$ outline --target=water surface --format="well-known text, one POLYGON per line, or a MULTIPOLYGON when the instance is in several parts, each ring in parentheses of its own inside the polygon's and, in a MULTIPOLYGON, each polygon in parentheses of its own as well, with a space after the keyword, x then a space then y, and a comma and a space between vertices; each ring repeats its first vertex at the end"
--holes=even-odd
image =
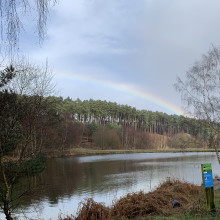
POLYGON ((40 175, 39 180, 35 181, 35 185, 44 183, 44 190, 38 191, 37 195, 33 196, 21 203, 24 210, 32 213, 28 216, 35 217, 42 216, 46 219, 57 219, 58 213, 72 214, 76 212, 79 202, 85 198, 92 198, 96 201, 111 205, 113 200, 117 199, 128 193, 142 190, 146 192, 152 190, 168 177, 186 181, 200 185, 202 181, 201 168, 201 163, 212 163, 214 175, 220 174, 219 166, 216 157, 214 153, 137 153, 135 154, 101 155, 95 156, 79 156, 68 158, 63 158, 49 159, 47 162, 47 167, 44 173, 40 175))

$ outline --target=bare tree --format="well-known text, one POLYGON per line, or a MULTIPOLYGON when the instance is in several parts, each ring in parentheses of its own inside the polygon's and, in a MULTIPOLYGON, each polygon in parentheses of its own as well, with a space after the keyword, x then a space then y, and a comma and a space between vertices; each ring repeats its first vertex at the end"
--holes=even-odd
POLYGON ((23 57, 13 62, 13 65, 9 65, 15 67, 14 74, 14 76, 7 85, 6 84, 7 89, 14 91, 16 94, 23 95, 27 95, 32 96, 36 95, 43 96, 53 95, 55 86, 52 82, 53 77, 52 70, 49 68, 47 60, 44 65, 37 65, 30 62, 26 57, 23 57))
POLYGON ((14 207, 14 201, 25 195, 29 190, 29 185, 18 195, 13 193, 22 187, 20 180, 29 177, 33 176, 43 171, 45 164, 45 160, 41 153, 40 155, 41 150, 36 143, 36 124, 39 128, 39 121, 48 114, 47 108, 47 104, 44 100, 43 95, 47 95, 50 90, 51 77, 47 78, 47 72, 48 68, 43 69, 28 63, 18 63, 21 65, 11 65, 0 71, 0 208, 4 213, 7 220, 13 219, 12 214, 14 207))
POLYGON ((177 81, 174 85, 176 89, 181 95, 182 99, 186 105, 187 113, 192 116, 203 122, 203 125, 206 126, 209 131, 210 135, 211 145, 215 149, 216 153, 219 163, 220 163, 220 158, 218 150, 220 142, 220 47, 212 46, 210 50, 206 54, 202 55, 201 60, 194 63, 194 64, 186 73, 184 81, 178 76, 177 81))
POLYGON ((41 41, 43 40, 45 35, 49 8, 50 4, 55 4, 58 0, 34 0, 36 1, 28 0, 0 0, 0 14, 1 30, 0 29, 1 36, 1 48, 3 44, 9 45, 9 49, 18 48, 20 34, 24 27, 21 19, 28 15, 33 14, 36 19, 37 27, 39 39, 41 41))

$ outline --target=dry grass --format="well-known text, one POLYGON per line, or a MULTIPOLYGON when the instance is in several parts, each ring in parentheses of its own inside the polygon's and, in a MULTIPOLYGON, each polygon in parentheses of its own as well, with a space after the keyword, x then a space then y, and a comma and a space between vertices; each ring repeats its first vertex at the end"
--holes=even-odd
POLYGON ((85 201, 81 202, 79 206, 80 208, 78 212, 78 216, 74 219, 77 220, 102 220, 109 219, 110 215, 111 216, 110 212, 110 208, 106 207, 103 203, 98 203, 94 201, 94 200, 90 198, 91 199, 86 199, 85 201))
POLYGON ((67 220, 122 220, 134 218, 139 217, 145 217, 145 219, 150 219, 154 215, 158 215, 167 216, 175 214, 185 213, 187 211, 194 211, 199 212, 203 211, 203 195, 201 187, 189 183, 177 181, 168 181, 161 184, 157 189, 153 191, 148 193, 140 192, 128 194, 120 199, 110 208, 105 206, 104 204, 95 202, 93 199, 88 199, 80 203, 79 210, 76 217, 68 217, 64 219, 67 220), (181 205, 180 207, 172 208, 172 199, 179 201, 181 205))
POLYGON ((155 191, 147 193, 140 192, 136 193, 128 194, 124 197, 119 200, 113 207, 112 212, 113 216, 125 216, 128 218, 139 216, 152 215, 160 215, 167 216, 171 214, 182 213, 191 210, 197 209, 201 207, 202 198, 200 196, 201 194, 200 187, 187 183, 183 183, 179 181, 167 181, 160 185, 155 191), (172 208, 172 199, 179 201, 181 205, 180 207, 172 208))

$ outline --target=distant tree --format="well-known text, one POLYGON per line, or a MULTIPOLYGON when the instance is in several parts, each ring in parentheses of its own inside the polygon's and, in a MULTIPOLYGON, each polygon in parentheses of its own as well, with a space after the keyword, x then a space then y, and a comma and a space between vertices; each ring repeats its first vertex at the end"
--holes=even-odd
POLYGON ((28 192, 28 188, 19 195, 15 194, 15 188, 20 186, 20 180, 37 174, 44 170, 45 160, 44 156, 40 153, 41 149, 35 145, 36 135, 36 125, 39 124, 40 119, 47 114, 47 107, 42 96, 43 93, 39 92, 39 96, 36 92, 34 95, 18 94, 9 86, 17 76, 23 72, 26 77, 30 76, 24 71, 27 70, 31 71, 28 65, 25 69, 19 69, 18 67, 10 65, 10 66, 0 71, 0 150, 0 208, 4 213, 7 220, 13 219, 12 212, 14 207, 13 202, 28 192))
POLYGON ((187 148, 193 148, 197 147, 196 144, 195 138, 190 135, 191 134, 183 133, 184 132, 176 134, 172 137, 170 142, 171 147, 175 148, 179 148, 183 150, 187 148))
POLYGON ((181 95, 182 99, 186 105, 188 114, 197 119, 200 119, 199 122, 204 124, 200 125, 207 128, 210 134, 212 142, 211 144, 215 151, 220 164, 220 158, 218 149, 220 145, 220 47, 214 46, 205 54, 202 56, 201 60, 194 63, 194 64, 186 73, 185 79, 178 78, 174 86, 181 95))
POLYGON ((93 137, 94 143, 95 145, 101 147, 101 149, 119 149, 121 148, 121 144, 120 139, 117 133, 117 130, 112 128, 106 127, 103 125, 101 126, 100 126, 98 130, 94 133, 93 137))

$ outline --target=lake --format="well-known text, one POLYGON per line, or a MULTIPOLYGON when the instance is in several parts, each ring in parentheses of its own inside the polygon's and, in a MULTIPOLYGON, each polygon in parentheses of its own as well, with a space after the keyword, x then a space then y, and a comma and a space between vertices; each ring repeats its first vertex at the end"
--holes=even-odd
MULTIPOLYGON (((27 214, 33 218, 37 218, 41 216, 45 219, 57 219, 59 213, 70 214, 76 213, 79 202, 86 198, 92 198, 98 202, 103 202, 108 205, 111 205, 113 200, 118 199, 125 194, 142 190, 147 192, 156 188, 164 180, 169 177, 186 181, 199 185, 202 183, 201 166, 202 163, 212 163, 213 171, 213 175, 220 175, 220 167, 218 164, 215 153, 203 153, 146 153, 124 154, 89 156, 77 156, 69 158, 61 158, 49 159, 47 162, 47 167, 45 171, 39 178, 34 180, 34 185, 40 185, 44 183, 43 190, 38 190, 35 195, 27 199, 20 204, 22 208, 27 214)), ((1 214, 0 219, 4 219, 1 214)))

